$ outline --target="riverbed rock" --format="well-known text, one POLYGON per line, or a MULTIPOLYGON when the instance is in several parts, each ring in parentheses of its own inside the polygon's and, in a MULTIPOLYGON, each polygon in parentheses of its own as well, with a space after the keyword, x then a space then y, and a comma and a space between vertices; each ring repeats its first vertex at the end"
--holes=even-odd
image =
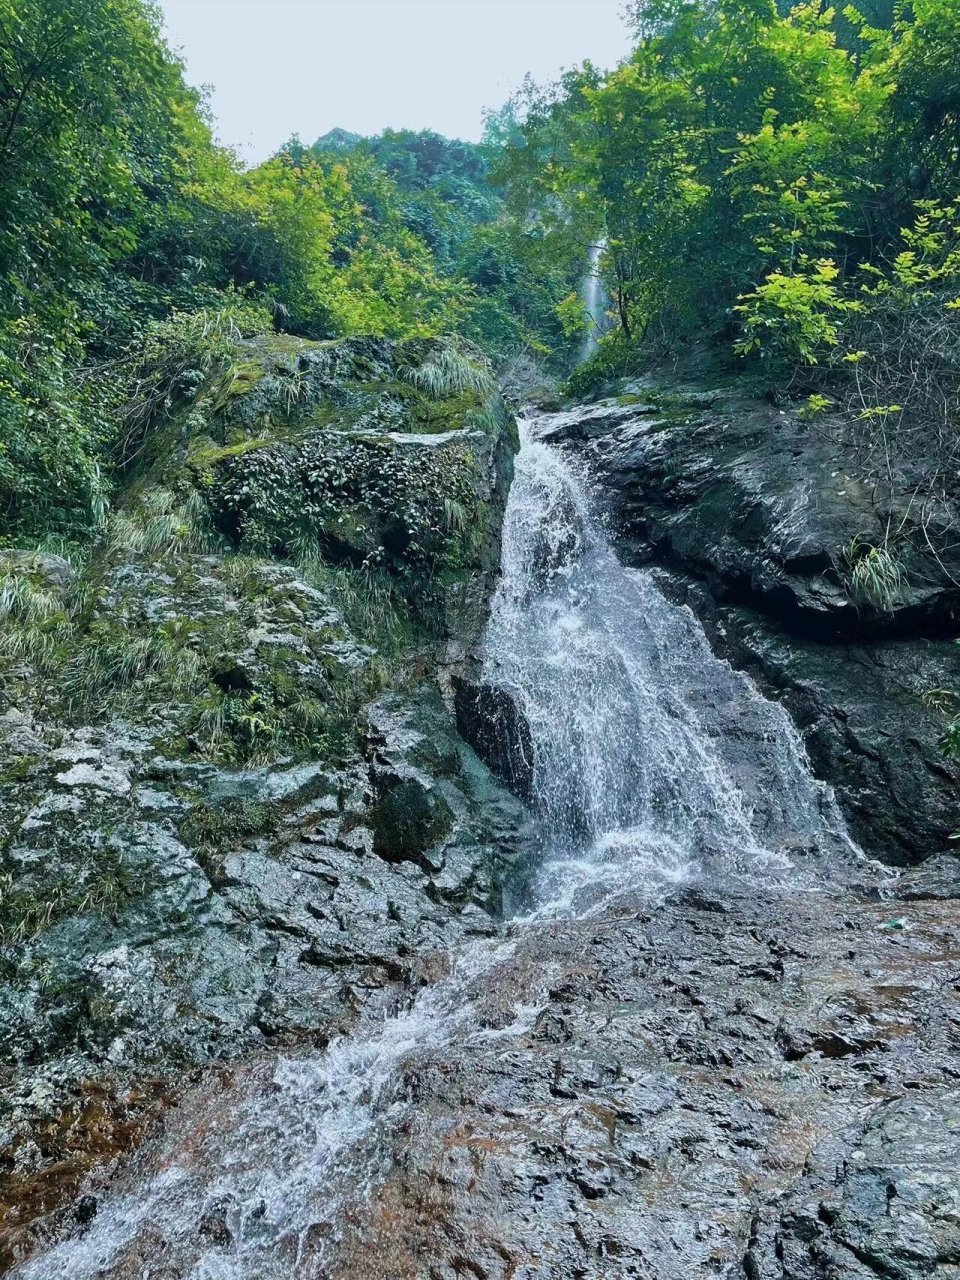
POLYGON ((681 892, 656 909, 625 896, 614 909, 585 920, 519 930, 517 950, 488 976, 478 1036, 464 1046, 410 1057, 406 1084, 417 1103, 393 1138, 393 1166, 375 1200, 352 1206, 353 1229, 331 1276, 485 1277, 491 1280, 630 1277, 681 1280, 700 1275, 757 1280, 834 1280, 952 1274, 960 1248, 955 1171, 960 1154, 956 1053, 957 903, 930 899, 901 906, 900 928, 892 928, 889 905, 814 895, 772 897, 726 885, 681 892), (513 1008, 535 1009, 513 1026, 513 1008))
MULTIPOLYGON (((568 1280, 688 1280, 692 1276, 773 1280, 853 1280, 952 1276, 960 1248, 956 1169, 960 1153, 960 1074, 957 1069, 960 963, 955 944, 960 904, 934 896, 892 904, 845 892, 763 888, 727 875, 677 888, 658 902, 627 889, 581 919, 520 920, 471 958, 450 994, 460 1014, 455 1035, 434 1034, 415 1020, 407 1027, 391 1087, 380 1097, 375 1054, 369 1054, 372 1131, 360 1120, 338 1149, 343 1162, 325 1194, 307 1180, 288 1189, 302 1274, 375 1280, 568 1280)), ((148 1257, 162 1256, 183 1272, 211 1258, 205 1188, 218 1187, 218 1152, 231 1150, 232 1125, 247 1125, 278 1066, 268 1057, 186 1088, 161 1137, 112 1189, 93 1179, 84 1194, 111 1197, 137 1186, 170 1208, 170 1220, 135 1222, 102 1274, 106 1280, 135 1280, 148 1257), (193 1152, 183 1176, 199 1175, 190 1198, 171 1201, 153 1174, 182 1166, 182 1151, 193 1152), (223 1138, 206 1144, 212 1124, 223 1138)), ((286 1079, 324 1080, 324 1060, 304 1053, 285 1059, 286 1079)), ((419 991, 397 985, 396 1010, 412 1007, 419 991)), ((367 1019, 366 1033, 375 1037, 383 1016, 367 1019)), ((442 987, 450 969, 430 975, 442 987)))

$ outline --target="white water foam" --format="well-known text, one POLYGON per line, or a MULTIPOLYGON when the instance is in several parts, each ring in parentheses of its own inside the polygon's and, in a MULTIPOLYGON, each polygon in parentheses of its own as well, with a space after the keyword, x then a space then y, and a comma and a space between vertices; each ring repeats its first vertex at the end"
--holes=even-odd
POLYGON ((509 694, 524 715, 533 745, 533 791, 547 853, 535 894, 538 910, 577 911, 599 890, 653 890, 685 878, 724 873, 765 879, 793 871, 790 853, 829 845, 852 849, 829 790, 813 778, 799 734, 782 708, 764 699, 751 681, 714 655, 693 613, 667 600, 650 573, 627 570, 619 562, 592 511, 588 490, 576 467, 556 449, 536 440, 535 425, 527 422, 504 531, 503 571, 487 635, 485 679, 509 694))

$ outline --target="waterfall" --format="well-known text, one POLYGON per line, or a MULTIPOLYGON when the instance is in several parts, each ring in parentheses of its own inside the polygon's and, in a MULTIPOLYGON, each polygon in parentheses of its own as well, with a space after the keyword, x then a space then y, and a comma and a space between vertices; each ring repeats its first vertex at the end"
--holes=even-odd
POLYGON ((86 1233, 56 1244, 15 1271, 16 1280, 182 1277, 186 1280, 301 1280, 334 1272, 340 1228, 350 1205, 374 1195, 391 1159, 390 1136, 416 1105, 403 1084, 406 1064, 445 1045, 466 1053, 490 1037, 510 1036, 533 1023, 538 1007, 516 1007, 512 1026, 491 1029, 475 1011, 522 938, 557 915, 595 913, 624 893, 657 895, 683 881, 729 876, 760 882, 799 875, 792 855, 850 847, 833 801, 811 775, 800 740, 784 712, 764 699, 750 681, 713 655, 692 613, 667 601, 652 575, 621 567, 591 509, 588 487, 568 459, 536 439, 536 424, 526 423, 506 518, 502 573, 486 638, 485 678, 512 697, 529 722, 534 754, 533 802, 540 824, 542 859, 523 915, 498 940, 477 942, 452 959, 450 973, 385 1022, 371 1016, 323 1052, 261 1056, 240 1070, 224 1092, 202 1090, 170 1114, 165 1135, 142 1150, 115 1182, 86 1233))
POLYGON ((590 247, 588 272, 584 280, 582 290, 582 300, 590 321, 590 326, 584 338, 581 359, 588 359, 596 350, 599 340, 607 326, 607 311, 608 299, 600 271, 601 258, 606 248, 606 241, 602 240, 590 247))
POLYGON ((770 876, 792 872, 791 853, 822 847, 850 851, 842 819, 828 791, 814 779, 796 729, 783 709, 763 698, 751 681, 714 655, 693 613, 666 600, 652 573, 627 570, 619 562, 592 510, 587 484, 568 457, 536 439, 535 424, 526 423, 504 530, 503 572, 487 634, 485 679, 504 690, 524 712, 534 749, 534 798, 541 822, 545 858, 534 892, 540 912, 559 904, 570 910, 584 888, 655 888, 682 878, 709 875, 770 876))

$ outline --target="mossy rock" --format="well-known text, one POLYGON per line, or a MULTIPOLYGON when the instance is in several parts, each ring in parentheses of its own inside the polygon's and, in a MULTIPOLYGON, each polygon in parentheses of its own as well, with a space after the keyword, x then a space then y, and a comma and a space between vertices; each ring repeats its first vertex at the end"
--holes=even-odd
POLYGON ((252 436, 267 436, 288 426, 346 428, 361 426, 400 431, 440 431, 478 424, 496 397, 493 379, 483 353, 460 339, 405 341, 353 337, 334 342, 311 342, 286 335, 267 335, 237 344, 235 359, 216 373, 195 397, 192 408, 214 440, 225 443, 225 432, 239 427, 252 436))

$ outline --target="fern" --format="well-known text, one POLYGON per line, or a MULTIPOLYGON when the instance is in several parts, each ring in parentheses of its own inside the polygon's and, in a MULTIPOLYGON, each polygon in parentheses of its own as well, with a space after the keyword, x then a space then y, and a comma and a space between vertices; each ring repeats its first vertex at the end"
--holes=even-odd
POLYGON ((445 522, 450 531, 456 533, 462 533, 466 531, 468 523, 468 515, 466 507, 460 502, 450 497, 445 497, 443 501, 445 522))

